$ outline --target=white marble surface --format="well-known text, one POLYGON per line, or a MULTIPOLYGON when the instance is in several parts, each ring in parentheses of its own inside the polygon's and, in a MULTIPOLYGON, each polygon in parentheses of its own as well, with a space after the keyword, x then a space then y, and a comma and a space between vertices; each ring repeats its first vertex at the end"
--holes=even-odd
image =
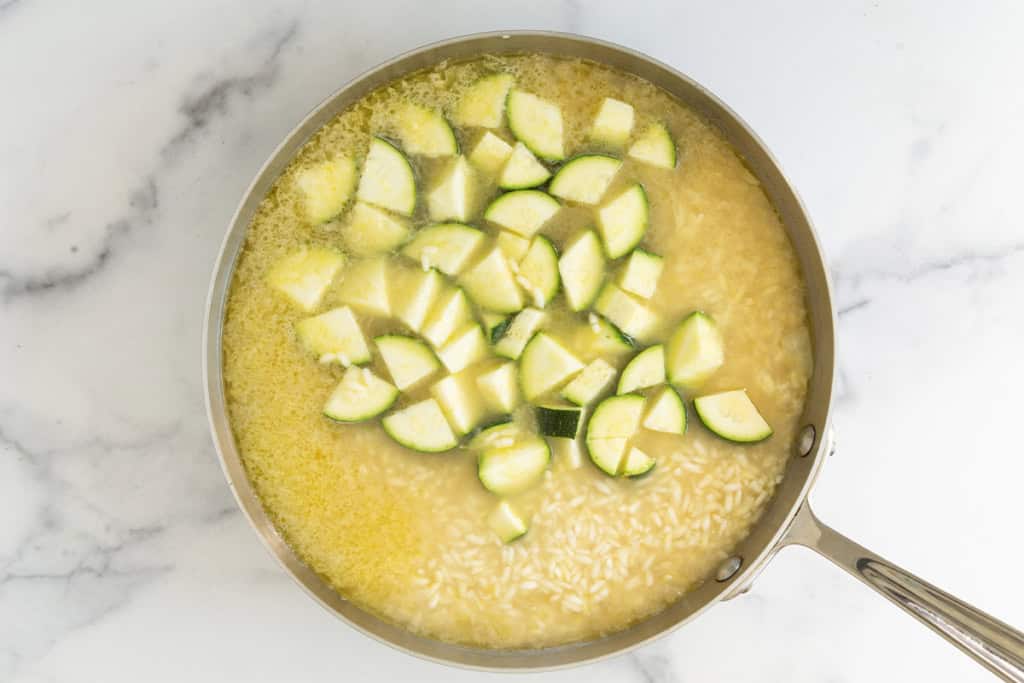
MULTIPOLYGON (((812 499, 825 520, 883 554, 1019 626, 1024 626, 1020 495, 1024 461, 1019 436, 1024 378, 1024 230, 1019 215, 1024 150, 1023 5, 1016 2, 705 2, 346 2, 62 3, 45 0, 0 0, 0 677, 3 681, 181 681, 474 680, 488 678, 406 658, 353 632, 308 600, 270 559, 237 511, 219 471, 207 433, 200 388, 200 323, 211 264, 239 195, 278 140, 319 100, 355 74, 398 52, 441 37, 496 28, 548 28, 582 32, 637 47, 682 69, 721 95, 761 133, 803 195, 820 231, 835 280, 840 316, 839 453, 829 461, 812 499)), ((989 680, 983 671, 912 620, 809 552, 784 551, 747 594, 637 654, 540 680, 728 681, 989 680)))

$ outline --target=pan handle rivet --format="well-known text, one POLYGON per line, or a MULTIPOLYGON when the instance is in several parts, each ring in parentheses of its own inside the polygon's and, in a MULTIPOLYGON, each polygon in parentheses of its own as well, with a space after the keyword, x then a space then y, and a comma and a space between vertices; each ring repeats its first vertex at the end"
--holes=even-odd
POLYGON ((716 574, 716 580, 719 582, 724 582, 732 578, 738 572, 742 565, 743 559, 738 556, 733 556, 724 561, 718 568, 716 574))
POLYGON ((807 425, 800 431, 797 442, 797 450, 800 457, 805 457, 810 454, 815 444, 816 431, 813 425, 807 425))

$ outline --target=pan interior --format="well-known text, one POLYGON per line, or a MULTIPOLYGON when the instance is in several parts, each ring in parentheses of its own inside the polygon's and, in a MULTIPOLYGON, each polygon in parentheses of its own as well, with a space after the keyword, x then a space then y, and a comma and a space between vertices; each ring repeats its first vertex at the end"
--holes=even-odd
MULTIPOLYGON (((642 640, 688 617, 720 596, 726 585, 708 583, 683 598, 658 615, 628 630, 601 640, 567 647, 524 651, 502 652, 457 647, 418 637, 385 624, 343 600, 300 562, 274 532, 257 501, 241 468, 233 442, 227 448, 220 442, 225 465, 243 504, 278 555, 308 589, 329 606, 372 633, 417 653, 470 665, 505 667, 524 667, 558 665, 596 656, 642 640)), ((827 312, 827 284, 819 289, 808 272, 808 266, 820 268, 816 246, 800 207, 770 160, 749 134, 747 141, 755 152, 761 152, 766 168, 759 168, 757 155, 742 146, 744 128, 723 110, 715 111, 713 101, 684 80, 665 78, 673 83, 660 83, 644 74, 638 74, 655 82, 714 122, 744 157, 777 208, 798 254, 810 294, 808 305, 812 322, 816 320, 815 299, 817 294, 824 294, 827 312), (787 216, 785 201, 787 195, 791 201, 790 209, 796 210, 796 230, 793 226, 793 216, 787 216), (799 234, 805 237, 805 249, 811 248, 811 261, 801 250, 799 234), (730 121, 735 128, 731 137, 728 127, 730 121), (780 196, 773 196, 777 191, 786 191, 780 196), (696 107, 700 101, 705 108, 696 107), (688 102, 686 95, 695 99, 688 102)), ((790 471, 761 523, 737 551, 745 558, 747 571, 754 570, 801 495, 815 458, 790 462, 790 471)), ((236 219, 232 234, 243 233, 254 208, 263 196, 258 187, 260 182, 271 183, 278 173, 273 170, 274 163, 285 164, 290 160, 295 150, 318 125, 307 121, 275 156, 267 170, 257 183, 236 219)), ((607 50, 609 54, 625 58, 631 55, 583 41, 554 39, 548 50, 560 54, 573 54, 572 48, 582 50, 583 46, 607 50)), ((312 117, 321 122, 330 118, 359 96, 343 92, 312 117)), ((821 331, 814 329, 817 363, 811 381, 812 395, 807 406, 816 406, 814 390, 822 372, 821 331)), ((517 51, 535 51, 536 47, 514 46, 511 39, 498 39, 495 47, 517 51)), ((235 262, 240 236, 231 254, 230 234, 221 270, 235 262)), ((218 402, 224 398, 215 394, 211 396, 217 428, 218 402)), ((629 70, 636 73, 638 66, 657 67, 646 61, 637 61, 629 70)), ((828 351, 831 351, 831 313, 828 311, 828 351)), ((600 55, 582 54, 583 57, 608 62, 600 55)), ((829 376, 826 385, 830 385, 831 353, 827 357, 829 376)), ((527 43, 542 36, 520 36, 527 43)), ((823 419, 814 423, 823 433, 825 423, 823 419)), ((477 51, 495 52, 494 46, 489 49, 478 46, 477 51)), ((454 43, 450 49, 463 48, 466 43, 454 43)), ((218 311, 215 319, 219 324, 223 311, 218 311)), ((733 579, 734 583, 744 579, 742 574, 733 579)), ((385 72, 397 66, 384 66, 385 72)))

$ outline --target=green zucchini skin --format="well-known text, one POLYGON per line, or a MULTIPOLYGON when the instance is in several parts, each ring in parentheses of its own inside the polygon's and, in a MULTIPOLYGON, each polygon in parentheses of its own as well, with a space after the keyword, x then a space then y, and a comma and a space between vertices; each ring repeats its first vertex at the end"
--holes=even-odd
POLYGON ((535 413, 539 433, 544 436, 574 438, 578 434, 582 416, 582 409, 578 407, 564 406, 536 406, 535 413))

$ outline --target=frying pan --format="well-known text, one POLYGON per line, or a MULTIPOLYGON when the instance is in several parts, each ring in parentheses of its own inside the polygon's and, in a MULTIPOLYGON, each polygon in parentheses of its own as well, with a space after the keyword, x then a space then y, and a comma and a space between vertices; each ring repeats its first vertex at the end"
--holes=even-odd
POLYGON ((634 50, 571 34, 527 31, 477 34, 428 45, 395 58, 358 77, 325 100, 288 135, 257 174, 232 219, 212 277, 204 326, 204 387, 212 435, 225 475, 238 503, 265 544, 289 574, 321 605, 359 630, 401 651, 434 661, 483 670, 548 670, 596 661, 634 649, 689 622, 719 602, 745 592, 769 560, 782 548, 799 544, 817 551, 912 615, 1004 680, 1024 683, 1024 634, 890 563, 818 521, 806 499, 819 470, 833 447, 831 416, 834 369, 835 321, 829 279, 819 244, 804 207, 763 143, 724 103, 685 75, 634 50), (800 430, 782 482, 756 526, 706 582, 659 613, 624 630, 596 640, 543 649, 501 650, 464 647, 419 636, 382 620, 342 597, 298 558, 274 528, 247 477, 227 418, 222 373, 222 332, 227 292, 251 219, 268 190, 309 137, 353 103, 383 84, 446 59, 468 59, 479 55, 523 52, 545 53, 592 60, 641 77, 668 92, 714 125, 743 157, 779 213, 798 258, 804 278, 814 347, 814 364, 800 430))

